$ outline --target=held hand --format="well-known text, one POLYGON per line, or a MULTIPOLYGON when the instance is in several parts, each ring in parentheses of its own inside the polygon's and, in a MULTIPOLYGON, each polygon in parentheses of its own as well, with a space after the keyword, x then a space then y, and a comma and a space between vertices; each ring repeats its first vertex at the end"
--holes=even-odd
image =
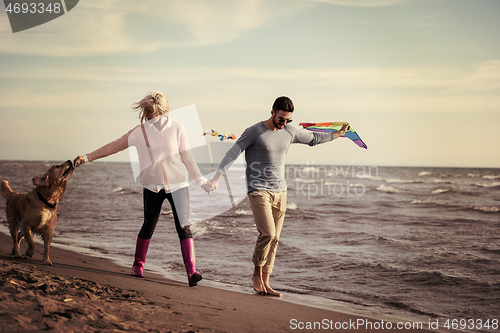
POLYGON ((339 134, 340 132, 341 136, 344 136, 347 131, 350 130, 350 126, 349 123, 345 123, 339 131, 339 134))
POLYGON ((204 190, 209 194, 211 194, 211 192, 216 190, 218 187, 219 183, 220 182, 214 179, 213 179, 208 181, 207 181, 203 187, 204 190))
POLYGON ((81 165, 85 163, 85 161, 84 157, 80 156, 79 156, 74 159, 73 164, 75 169, 81 165))
POLYGON ((205 191, 209 194, 217 189, 221 179, 222 179, 222 174, 216 172, 212 180, 209 180, 203 187, 205 191))

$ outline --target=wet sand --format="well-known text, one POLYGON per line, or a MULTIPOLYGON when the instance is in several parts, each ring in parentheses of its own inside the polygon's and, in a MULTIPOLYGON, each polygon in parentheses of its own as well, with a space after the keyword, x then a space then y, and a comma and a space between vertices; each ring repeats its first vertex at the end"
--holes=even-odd
MULTIPOLYGON (((251 293, 242 293, 203 286, 203 280, 197 287, 190 287, 185 283, 167 279, 160 275, 145 271, 145 279, 131 277, 129 268, 122 267, 109 260, 85 255, 51 246, 52 266, 42 265, 42 245, 38 240, 35 255, 30 259, 17 259, 10 255, 12 244, 11 237, 0 232, 0 332, 30 332, 44 330, 59 332, 101 332, 132 331, 169 332, 295 332, 299 331, 346 332, 371 332, 396 331, 395 323, 390 331, 381 329, 381 319, 372 319, 321 309, 291 303, 269 296, 262 296, 251 293), (369 320, 375 329, 368 329, 365 325, 369 320)), ((422 330, 402 329, 406 332, 424 332, 428 328, 425 322, 422 330)), ((22 250, 27 247, 23 241, 22 250)))

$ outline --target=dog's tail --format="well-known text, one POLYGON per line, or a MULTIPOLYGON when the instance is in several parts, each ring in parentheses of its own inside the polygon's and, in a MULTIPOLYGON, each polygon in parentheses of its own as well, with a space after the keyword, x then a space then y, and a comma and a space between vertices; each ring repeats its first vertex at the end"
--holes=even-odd
POLYGON ((0 185, 1 190, 0 191, 1 196, 7 201, 13 196, 19 193, 13 191, 10 187, 8 183, 8 181, 4 180, 3 179, 0 185))

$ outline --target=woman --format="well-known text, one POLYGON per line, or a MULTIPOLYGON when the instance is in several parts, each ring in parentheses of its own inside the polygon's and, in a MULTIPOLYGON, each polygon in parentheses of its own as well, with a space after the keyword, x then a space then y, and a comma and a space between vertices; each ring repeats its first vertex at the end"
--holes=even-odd
POLYGON ((169 107, 168 100, 161 92, 151 91, 139 102, 134 104, 134 109, 140 112, 141 124, 137 126, 118 139, 88 154, 75 158, 74 163, 75 167, 117 153, 131 146, 135 146, 139 157, 140 173, 140 180, 144 187, 143 191, 144 211, 144 222, 137 238, 135 257, 131 275, 143 278, 143 270, 150 241, 156 227, 159 218, 161 207, 165 199, 169 201, 172 208, 176 230, 180 241, 181 250, 188 277, 189 286, 196 286, 198 282, 202 280, 201 274, 196 271, 194 245, 193 238, 189 225, 189 204, 188 177, 187 170, 198 185, 204 188, 207 180, 201 173, 189 149, 189 142, 184 128, 180 123, 168 117, 169 107))

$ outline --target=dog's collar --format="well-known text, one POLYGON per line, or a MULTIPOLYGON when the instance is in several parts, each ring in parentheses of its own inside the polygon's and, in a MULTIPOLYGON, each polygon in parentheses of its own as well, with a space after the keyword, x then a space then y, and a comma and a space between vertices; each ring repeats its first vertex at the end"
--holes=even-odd
POLYGON ((47 206, 52 209, 55 208, 57 204, 51 204, 38 192, 36 192, 38 196, 38 197, 40 200, 41 201, 47 206))

